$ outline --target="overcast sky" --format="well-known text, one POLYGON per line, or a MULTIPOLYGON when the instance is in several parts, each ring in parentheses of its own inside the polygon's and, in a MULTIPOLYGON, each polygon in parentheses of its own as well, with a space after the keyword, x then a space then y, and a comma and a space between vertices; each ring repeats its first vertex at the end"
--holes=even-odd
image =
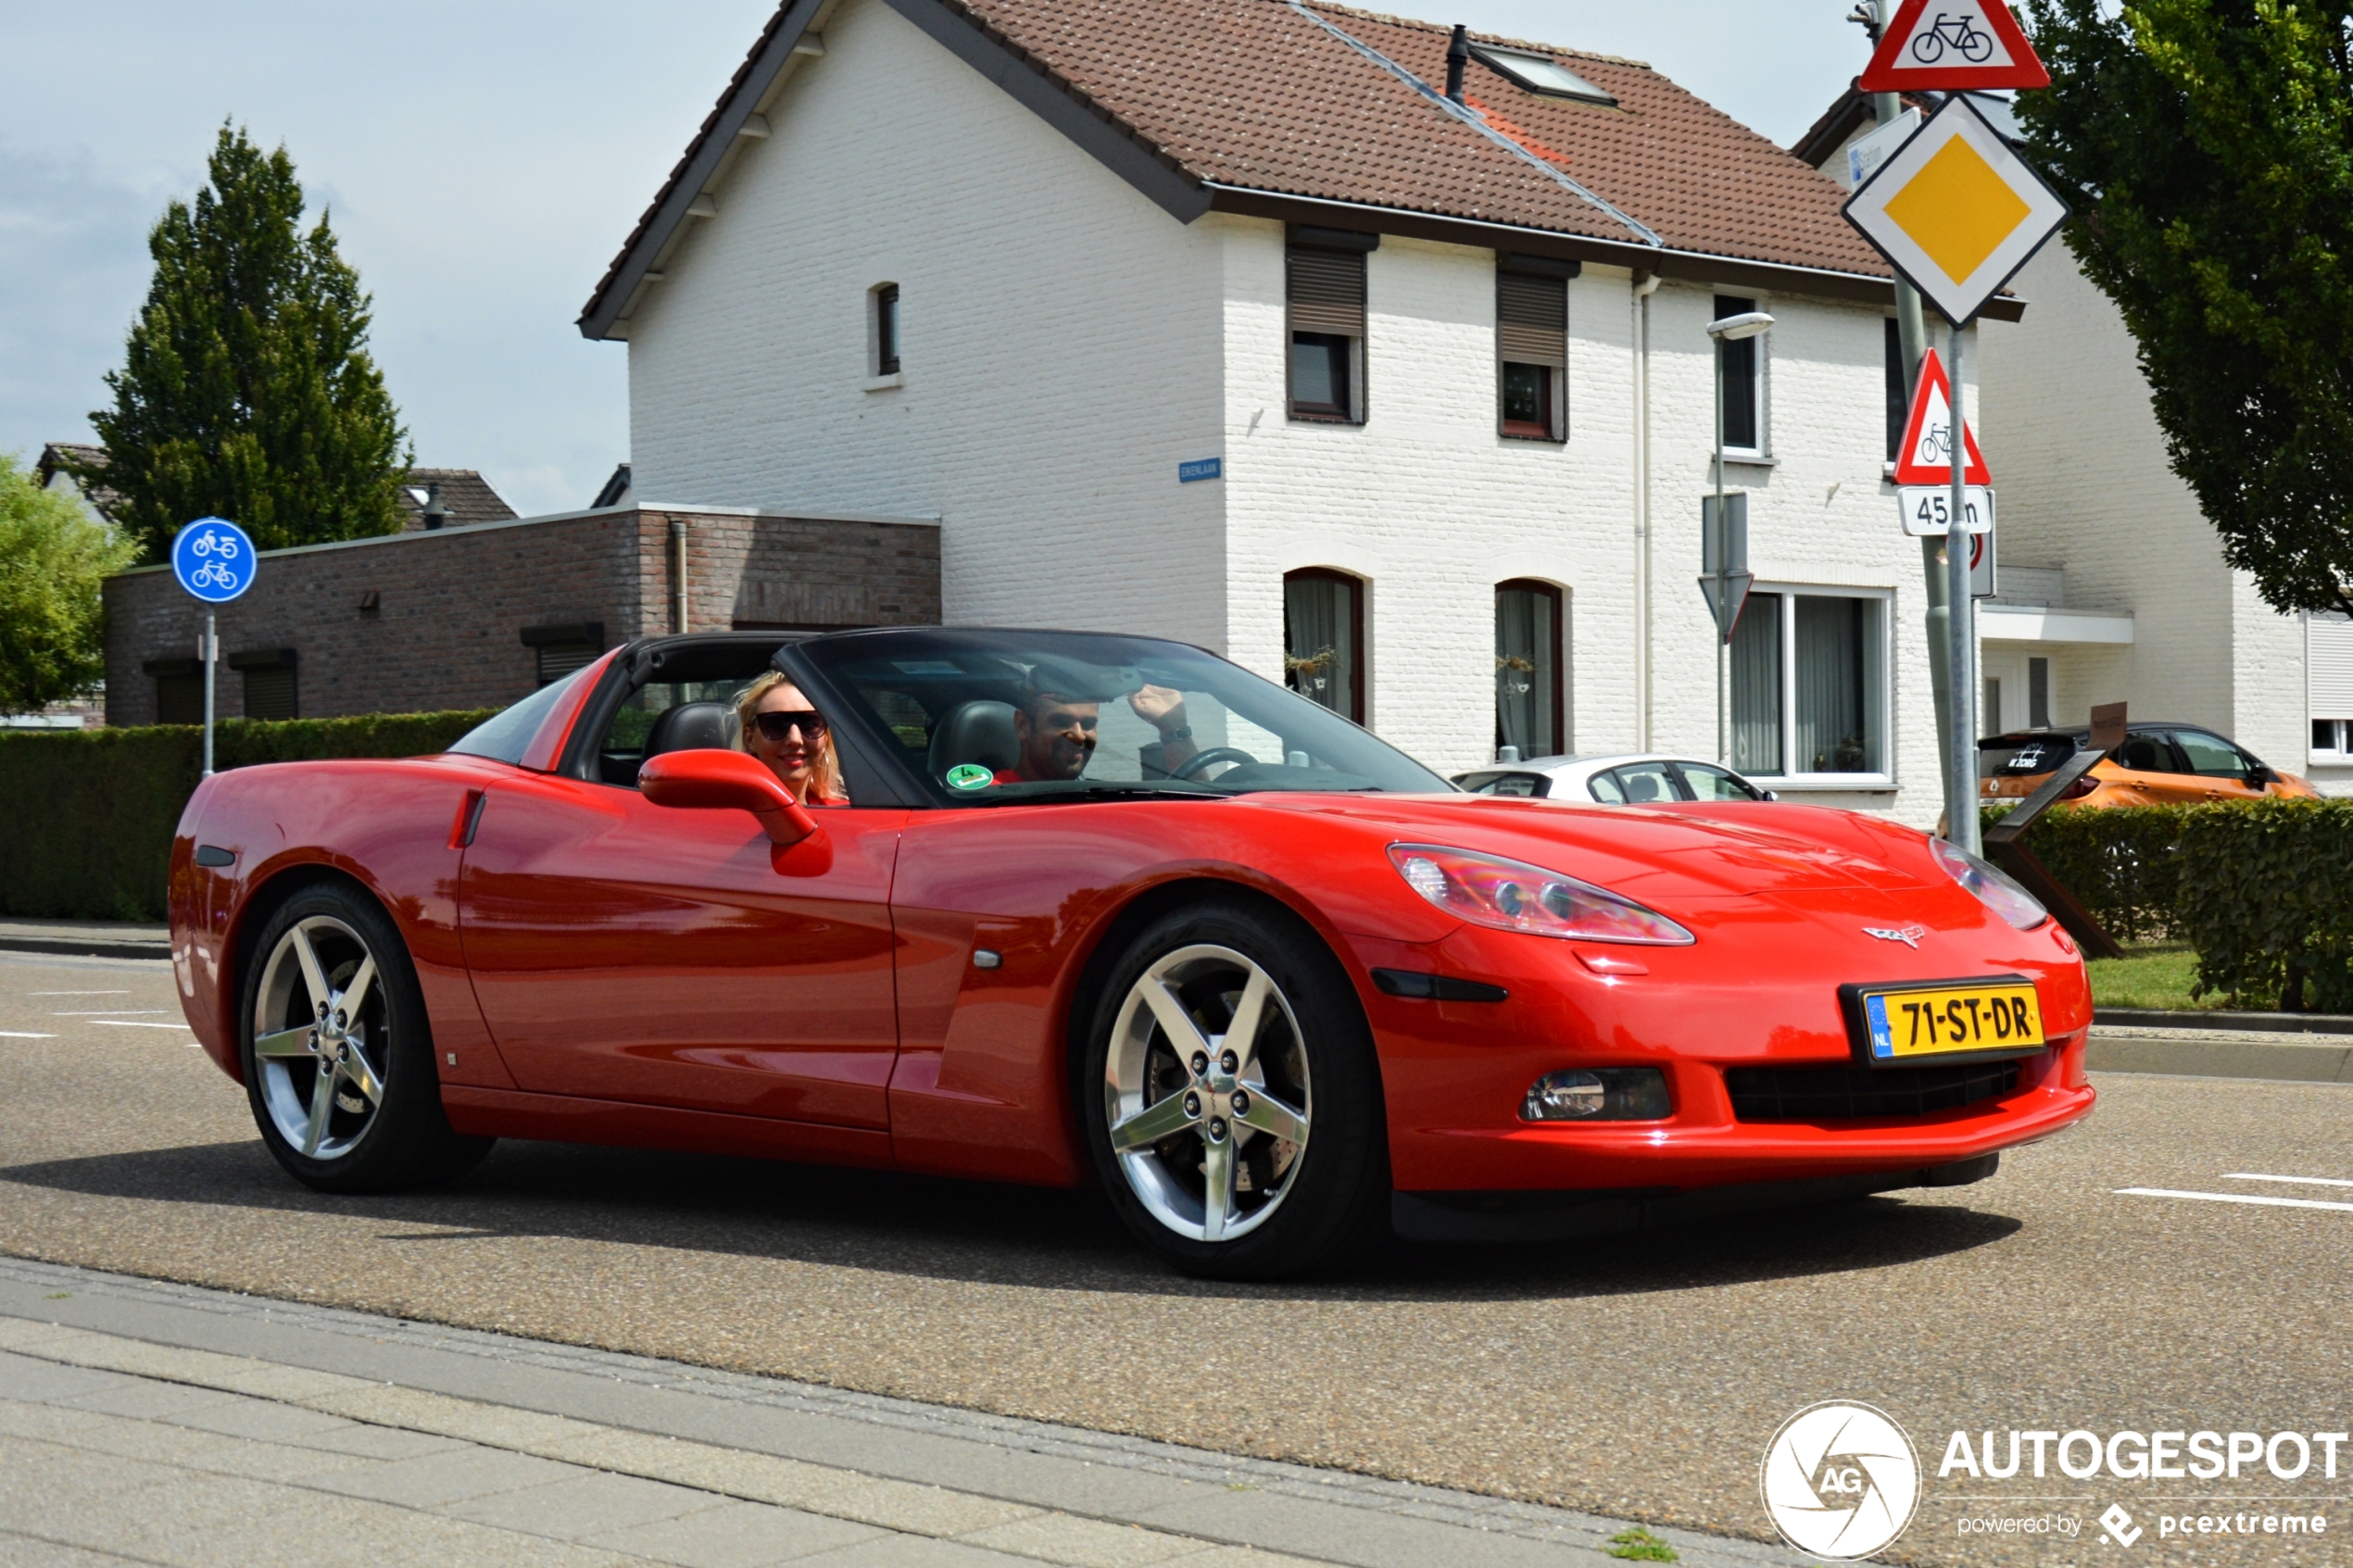
MULTIPOLYGON (((145 235, 169 199, 195 190, 217 127, 233 117, 261 144, 288 146, 314 207, 330 206, 345 254, 375 298, 374 348, 424 466, 477 468, 524 514, 584 506, 628 447, 623 347, 582 340, 573 323, 588 292, 766 19, 774 0, 676 0, 659 6, 597 0, 434 0, 321 5, 318 0, 12 1, 0 7, 0 449, 32 458, 46 440, 84 440, 149 276, 145 235)), ((1374 7, 1645 60, 1777 143, 1793 141, 1860 69, 1868 48, 1840 0, 1390 0, 1374 7)))

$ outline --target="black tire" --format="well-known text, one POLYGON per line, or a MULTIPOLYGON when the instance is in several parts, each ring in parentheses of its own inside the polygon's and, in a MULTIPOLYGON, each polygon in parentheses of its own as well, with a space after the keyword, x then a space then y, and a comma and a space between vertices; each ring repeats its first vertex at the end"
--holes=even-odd
POLYGON ((478 1164, 497 1140, 457 1135, 443 1113, 429 1019, 412 963, 394 922, 374 898, 343 882, 321 882, 297 891, 271 915, 245 951, 237 1027, 248 1098, 264 1143, 287 1173, 317 1190, 346 1194, 376 1193, 434 1185, 455 1179, 478 1164), (339 1076, 293 1035, 311 1024, 311 998, 292 935, 298 928, 319 971, 337 987, 355 977, 362 959, 374 959, 374 976, 356 1010, 351 1048, 371 1077, 378 1093, 372 1103, 357 1077, 339 1076), (289 1111, 313 1108, 321 1073, 328 1072, 328 1106, 315 1154, 305 1151, 280 1123, 289 1111), (273 1041, 267 1060, 257 1049, 258 1034, 273 1041), (257 1029, 265 1004, 277 1029, 257 1029))
POLYGON ((1390 1190, 1384 1104, 1378 1059, 1363 1010, 1344 968, 1315 933, 1288 910, 1245 898, 1219 899, 1184 906, 1158 917, 1130 939, 1110 968, 1076 1057, 1074 1098, 1092 1163, 1114 1208, 1139 1238, 1186 1274, 1227 1280, 1276 1280, 1324 1272, 1360 1256, 1387 1236, 1390 1190), (1290 1145, 1239 1119, 1249 1108, 1216 1100, 1207 1080, 1165 1075, 1176 1057, 1164 1024, 1131 1015, 1128 1001, 1155 969, 1168 964, 1208 966, 1192 989, 1176 988, 1196 1022, 1231 1020, 1234 978, 1219 978, 1214 957, 1182 958, 1214 949, 1238 956, 1261 969, 1288 1010, 1265 1011, 1252 1048, 1264 1045, 1261 1092, 1304 1100, 1306 1127, 1288 1165, 1275 1166, 1290 1145), (1212 1124, 1227 1142, 1238 1205, 1248 1170, 1258 1171, 1258 1200, 1268 1211, 1250 1216, 1244 1233, 1212 1241, 1177 1227, 1185 1181, 1205 1187, 1212 1124), (1114 1150, 1112 1124, 1123 1115, 1119 1086, 1110 1077, 1115 1043, 1126 1060, 1158 1061, 1126 1105, 1167 1103, 1190 1083, 1212 1098, 1197 1123, 1123 1156, 1114 1150), (1277 1065, 1304 1061, 1304 1074, 1277 1065), (1233 1123, 1214 1118, 1222 1102, 1233 1123))

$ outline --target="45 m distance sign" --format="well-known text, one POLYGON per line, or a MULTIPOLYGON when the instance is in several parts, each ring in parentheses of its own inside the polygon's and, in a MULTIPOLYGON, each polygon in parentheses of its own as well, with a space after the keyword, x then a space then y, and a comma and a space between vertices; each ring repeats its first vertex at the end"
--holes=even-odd
MULTIPOLYGON (((1944 537, 1951 530, 1951 495, 1949 487, 1906 486, 1898 487, 1899 512, 1905 535, 1918 537, 1944 537)), ((1964 508, 1961 533, 1972 534, 1991 533, 1994 523, 1994 491, 1989 487, 1969 486, 1963 492, 1964 508)))
POLYGON ((174 575, 182 586, 200 602, 221 605, 238 597, 253 584, 258 570, 258 555, 252 541, 239 526, 228 520, 208 517, 187 523, 175 537, 170 557, 174 575))

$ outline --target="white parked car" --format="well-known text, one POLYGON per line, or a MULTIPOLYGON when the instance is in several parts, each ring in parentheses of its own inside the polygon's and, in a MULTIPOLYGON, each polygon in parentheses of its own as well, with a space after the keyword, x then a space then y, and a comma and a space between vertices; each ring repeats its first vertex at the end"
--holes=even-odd
POLYGON ((1504 761, 1455 775, 1453 782, 1466 791, 1478 794, 1617 804, 1653 804, 1683 801, 1770 801, 1776 795, 1721 765, 1659 754, 1612 754, 1608 755, 1537 758, 1522 761, 1504 761))

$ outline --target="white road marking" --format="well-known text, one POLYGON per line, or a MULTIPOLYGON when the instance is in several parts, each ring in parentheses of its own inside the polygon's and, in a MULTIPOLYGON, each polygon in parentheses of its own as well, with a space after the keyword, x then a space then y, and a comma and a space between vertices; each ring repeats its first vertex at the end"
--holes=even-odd
POLYGON ((0 1031, 0 1038, 44 1039, 52 1039, 57 1037, 53 1034, 12 1031, 0 1031))
POLYGON ((112 1019, 95 1019, 92 1021, 101 1025, 126 1027, 141 1027, 154 1029, 169 1029, 186 1034, 187 1030, 185 1023, 159 1023, 112 1019))
POLYGON ((128 990, 72 990, 69 991, 40 991, 23 994, 29 997, 78 997, 120 995, 129 995, 128 990))
POLYGON ((2222 1179, 2259 1181, 2347 1188, 2353 1188, 2353 1180, 2240 1173, 2233 1173, 2224 1174, 2222 1179))
POLYGON ((2353 1212, 2353 1202, 2338 1202, 2245 1194, 2220 1194, 2183 1190, 2142 1188, 2113 1189, 2118 1195, 2141 1196, 2245 1205, 2271 1206, 2353 1212))
POLYGON ((54 1017, 103 1017, 130 1016, 135 1014, 158 1015, 168 1013, 170 1010, 81 1010, 67 1011, 53 1010, 48 1015, 54 1017))

